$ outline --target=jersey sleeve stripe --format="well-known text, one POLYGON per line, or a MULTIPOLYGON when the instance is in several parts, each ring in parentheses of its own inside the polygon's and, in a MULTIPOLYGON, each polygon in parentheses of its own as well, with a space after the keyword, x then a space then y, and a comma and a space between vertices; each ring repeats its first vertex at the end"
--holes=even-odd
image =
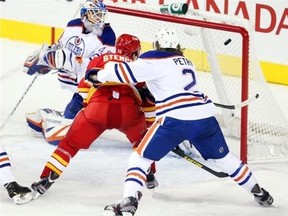
POLYGON ((122 62, 124 63, 116 64, 115 63, 114 70, 116 75, 119 81, 123 83, 137 83, 137 81, 133 74, 131 69, 126 62, 122 62))
POLYGON ((120 73, 118 69, 118 64, 115 64, 114 69, 115 73, 117 77, 120 82, 124 83, 123 79, 121 78, 120 73))
POLYGON ((123 64, 119 64, 119 66, 121 73, 122 74, 124 79, 126 83, 130 83, 127 73, 125 72, 125 68, 124 70, 123 64))
POLYGON ((138 82, 136 78, 134 76, 131 69, 127 63, 128 62, 123 62, 123 63, 125 66, 133 82, 136 83, 138 82))

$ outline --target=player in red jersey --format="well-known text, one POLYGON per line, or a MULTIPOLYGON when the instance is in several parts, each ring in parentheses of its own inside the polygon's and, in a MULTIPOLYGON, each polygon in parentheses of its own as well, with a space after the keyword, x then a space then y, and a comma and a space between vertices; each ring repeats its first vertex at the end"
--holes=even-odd
MULTIPOLYGON (((76 116, 64 139, 60 143, 47 162, 41 175, 40 176, 41 180, 32 184, 32 187, 35 192, 35 199, 46 192, 55 181, 60 176, 71 160, 77 153, 81 149, 88 149, 93 142, 106 130, 111 129, 116 129, 125 134, 128 139, 131 143, 133 147, 137 147, 143 136, 147 130, 147 126, 142 106, 149 107, 153 109, 154 105, 152 97, 143 83, 137 86, 115 82, 109 82, 93 84, 89 82, 100 68, 104 68, 105 64, 110 61, 121 62, 133 61, 137 59, 140 53, 141 46, 138 38, 132 35, 124 34, 117 38, 116 43, 116 53, 112 54, 105 54, 94 59, 89 63, 87 73, 85 77, 86 80, 82 80, 79 85, 79 91, 84 99, 85 108, 80 111, 76 116)), ((153 165, 147 171, 146 179, 147 177, 146 186, 151 189, 158 186, 158 183, 154 176, 155 168, 155 164, 153 165)))

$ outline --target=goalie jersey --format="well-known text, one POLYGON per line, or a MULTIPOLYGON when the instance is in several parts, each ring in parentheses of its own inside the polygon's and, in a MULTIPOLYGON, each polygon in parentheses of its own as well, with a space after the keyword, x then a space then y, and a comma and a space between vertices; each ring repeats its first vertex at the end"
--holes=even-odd
POLYGON ((74 92, 77 92, 77 87, 81 79, 85 74, 87 66, 91 59, 104 53, 111 52, 115 52, 115 34, 110 25, 111 24, 105 24, 102 35, 98 36, 93 32, 86 32, 86 31, 80 18, 69 21, 64 32, 61 36, 58 42, 60 47, 66 48, 76 55, 78 59, 75 65, 74 71, 70 71, 60 70, 58 73, 58 79, 62 88, 68 89, 74 92))

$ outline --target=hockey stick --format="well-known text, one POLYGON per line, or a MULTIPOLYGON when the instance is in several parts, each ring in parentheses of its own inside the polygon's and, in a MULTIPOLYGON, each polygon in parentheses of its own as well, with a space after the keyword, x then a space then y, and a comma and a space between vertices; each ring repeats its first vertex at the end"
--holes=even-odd
POLYGON ((257 99, 258 97, 259 99, 259 94, 256 94, 255 96, 248 99, 238 104, 234 105, 228 105, 217 103, 214 102, 214 105, 221 108, 228 109, 238 109, 246 106, 257 99))
POLYGON ((196 166, 203 169, 208 172, 215 176, 220 178, 224 178, 230 176, 227 173, 221 172, 216 171, 208 167, 196 160, 184 154, 181 150, 173 149, 172 152, 173 152, 179 156, 190 162, 196 166))
POLYGON ((1 124, 0 129, 0 130, 3 129, 13 115, 20 104, 24 98, 26 94, 27 94, 29 90, 32 86, 36 79, 37 79, 38 75, 35 75, 33 79, 29 85, 26 89, 24 93, 23 93, 21 97, 18 101, 16 105, 14 107, 10 114, 9 114, 4 122, 4 123, 1 124))

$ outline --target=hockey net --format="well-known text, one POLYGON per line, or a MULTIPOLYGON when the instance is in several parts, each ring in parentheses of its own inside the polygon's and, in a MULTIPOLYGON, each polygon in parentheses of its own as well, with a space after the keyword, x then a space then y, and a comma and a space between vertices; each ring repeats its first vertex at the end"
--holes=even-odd
POLYGON ((108 18, 117 35, 124 33, 135 34, 142 42, 142 52, 152 48, 152 44, 155 33, 162 27, 174 28, 179 33, 182 48, 185 48, 184 55, 190 59, 195 65, 199 75, 200 89, 204 92, 215 102, 222 104, 235 105, 259 95, 259 98, 253 100, 246 106, 236 109, 229 109, 217 108, 217 117, 224 132, 225 136, 229 136, 239 140, 239 154, 244 162, 254 162, 288 160, 288 122, 283 112, 275 100, 263 75, 259 65, 253 43, 253 29, 248 21, 233 16, 223 15, 189 9, 185 15, 161 14, 159 6, 149 6, 141 4, 108 4, 109 14, 108 18))

